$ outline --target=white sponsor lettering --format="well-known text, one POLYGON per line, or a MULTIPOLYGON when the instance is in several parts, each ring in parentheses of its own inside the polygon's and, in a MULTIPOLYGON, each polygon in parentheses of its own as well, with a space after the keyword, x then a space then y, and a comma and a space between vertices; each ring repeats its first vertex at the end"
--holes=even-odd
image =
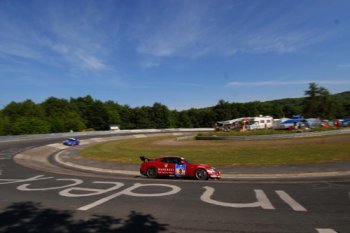
POLYGON ((220 206, 236 208, 253 208, 260 207, 263 209, 275 209, 263 191, 258 189, 254 190, 257 200, 256 202, 248 203, 231 203, 214 200, 210 197, 214 194, 215 189, 211 187, 207 186, 203 186, 206 190, 202 195, 200 198, 203 202, 220 206))
POLYGON ((88 210, 102 204, 115 198, 122 195, 125 195, 137 197, 156 197, 169 195, 173 195, 177 193, 181 190, 178 186, 163 184, 145 184, 135 183, 134 185, 119 192, 106 197, 98 200, 90 204, 83 206, 77 209, 83 211, 88 210), (154 193, 150 194, 142 193, 138 193, 132 192, 136 189, 143 187, 150 187, 148 186, 161 187, 165 187, 170 188, 170 191, 165 192, 161 193, 154 193))

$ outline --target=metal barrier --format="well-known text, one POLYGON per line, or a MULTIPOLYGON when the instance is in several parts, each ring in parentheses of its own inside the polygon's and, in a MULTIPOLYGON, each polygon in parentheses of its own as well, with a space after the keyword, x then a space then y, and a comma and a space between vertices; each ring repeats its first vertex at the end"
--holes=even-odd
POLYGON ((350 133, 350 129, 341 129, 337 130, 333 130, 316 132, 308 132, 304 133, 304 132, 299 133, 287 134, 279 134, 265 135, 245 136, 196 136, 195 138, 198 140, 257 140, 278 139, 298 138, 311 137, 315 137, 322 136, 335 135, 348 134, 350 133))
POLYGON ((121 130, 97 131, 75 132, 60 133, 44 134, 27 135, 5 136, 0 136, 0 142, 11 142, 31 140, 49 139, 74 137, 91 136, 113 136, 135 134, 141 134, 164 133, 169 133, 192 132, 204 132, 213 131, 213 128, 174 128, 170 129, 147 129, 125 130, 121 130))

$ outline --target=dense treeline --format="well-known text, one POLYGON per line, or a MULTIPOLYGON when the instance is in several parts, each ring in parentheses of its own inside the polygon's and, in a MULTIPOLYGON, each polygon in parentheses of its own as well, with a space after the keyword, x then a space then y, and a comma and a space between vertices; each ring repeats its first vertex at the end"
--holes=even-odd
POLYGON ((19 102, 12 102, 3 108, 0 112, 0 135, 8 135, 31 134, 65 132, 72 131, 95 130, 108 130, 111 125, 119 125, 121 129, 173 128, 183 128, 212 127, 215 122, 247 116, 269 115, 275 118, 290 117, 293 115, 302 113, 306 117, 318 117, 326 119, 331 119, 348 117, 350 113, 350 92, 345 92, 335 95, 331 95, 324 87, 319 87, 314 83, 310 83, 309 88, 305 93, 305 97, 301 98, 285 99, 263 102, 258 101, 246 103, 230 103, 221 99, 216 106, 198 109, 193 108, 188 110, 179 111, 175 110, 169 110, 168 107, 160 103, 154 103, 153 106, 145 106, 133 108, 127 105, 121 105, 112 101, 103 102, 99 100, 94 99, 90 96, 75 98, 68 100, 51 97, 39 104, 37 104, 30 100, 19 102))

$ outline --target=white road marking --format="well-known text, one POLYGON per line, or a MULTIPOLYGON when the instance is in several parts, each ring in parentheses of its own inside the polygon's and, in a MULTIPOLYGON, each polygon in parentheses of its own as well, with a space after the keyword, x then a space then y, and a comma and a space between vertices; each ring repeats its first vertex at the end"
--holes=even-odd
POLYGON ((336 231, 332 229, 328 229, 316 228, 317 232, 320 233, 338 233, 336 231))
POLYGON ((177 186, 164 184, 147 184, 135 183, 134 185, 124 190, 106 197, 98 200, 90 204, 83 206, 77 209, 83 211, 88 210, 104 203, 116 197, 123 195, 139 197, 156 197, 169 195, 173 195, 181 191, 181 188, 177 186), (132 192, 136 189, 142 187, 146 187, 149 186, 153 186, 157 187, 158 186, 163 187, 167 187, 171 189, 170 191, 161 193, 154 193, 150 194, 142 193, 138 193, 132 192))
POLYGON ((74 187, 63 190, 59 192, 59 195, 67 197, 82 197, 98 195, 102 194, 118 189, 123 186, 124 186, 124 184, 119 182, 109 182, 95 181, 91 183, 102 184, 113 184, 113 186, 109 188, 105 189, 89 188, 74 187), (76 193, 73 192, 76 191, 76 193))
POLYGON ((260 207, 263 209, 275 209, 267 197, 263 190, 254 190, 257 200, 256 202, 248 203, 231 203, 218 201, 211 198, 215 190, 214 188, 208 186, 204 186, 205 190, 205 191, 200 198, 202 201, 210 204, 227 207, 236 208, 253 208, 260 207))
POLYGON ((281 190, 276 190, 278 191, 275 191, 283 201, 287 203, 293 210, 298 211, 302 211, 306 212, 308 210, 303 207, 303 206, 293 199, 290 195, 285 192, 281 190))
POLYGON ((39 176, 30 177, 32 178, 22 179, 0 179, 0 185, 3 184, 9 184, 25 182, 34 181, 50 179, 54 178, 52 177, 44 177, 44 175, 37 175, 39 176))
POLYGON ((64 180, 73 181, 73 183, 71 184, 66 185, 62 186, 53 187, 43 188, 35 188, 31 189, 27 187, 31 184, 23 184, 17 187, 18 190, 23 191, 41 191, 54 190, 59 189, 66 188, 80 184, 84 183, 83 182, 82 180, 78 179, 55 179, 58 180, 64 180))

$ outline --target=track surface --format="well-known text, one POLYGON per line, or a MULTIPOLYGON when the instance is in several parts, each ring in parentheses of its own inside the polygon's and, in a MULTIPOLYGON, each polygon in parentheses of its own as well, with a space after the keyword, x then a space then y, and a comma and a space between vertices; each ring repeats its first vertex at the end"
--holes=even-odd
POLYGON ((349 179, 288 182, 262 182, 208 181, 202 182, 190 180, 158 179, 154 180, 137 177, 121 177, 82 176, 80 172, 64 173, 59 174, 46 171, 33 170, 16 164, 11 158, 16 154, 36 146, 57 142, 57 140, 33 141, 0 144, 0 232, 105 232, 207 232, 298 232, 343 233, 350 232, 350 184, 349 179))

